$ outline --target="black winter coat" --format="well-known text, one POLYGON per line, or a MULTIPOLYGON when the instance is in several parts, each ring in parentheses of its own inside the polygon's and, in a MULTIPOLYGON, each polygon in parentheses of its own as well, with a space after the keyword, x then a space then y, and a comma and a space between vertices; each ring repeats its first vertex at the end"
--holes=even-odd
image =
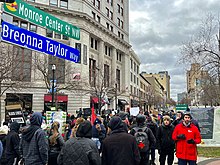
POLYGON ((7 160, 17 158, 15 157, 19 158, 20 154, 19 149, 20 138, 18 132, 20 125, 18 123, 14 122, 12 123, 11 123, 10 127, 10 131, 7 135, 6 140, 6 148, 5 152, 7 160))
POLYGON ((174 130, 174 126, 171 124, 167 126, 166 126, 163 124, 160 126, 159 127, 157 136, 158 150, 169 152, 170 151, 174 151, 175 147, 175 142, 176 141, 172 140, 172 134, 174 130))
POLYGON ((122 129, 112 131, 112 133, 108 136, 107 136, 103 142, 102 151, 102 165, 138 165, 140 161, 140 156, 138 147, 136 141, 135 137, 129 134, 122 128, 122 129))
POLYGON ((80 137, 73 138, 69 139, 64 145, 58 157, 58 164, 61 165, 101 165, 101 158, 100 160, 99 152, 94 141, 88 138, 80 137))

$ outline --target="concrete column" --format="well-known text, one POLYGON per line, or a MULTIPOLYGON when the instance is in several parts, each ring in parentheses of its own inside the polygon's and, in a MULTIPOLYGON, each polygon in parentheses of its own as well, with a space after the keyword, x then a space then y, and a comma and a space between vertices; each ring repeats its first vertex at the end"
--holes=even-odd
POLYGON ((116 65, 117 55, 116 48, 114 47, 112 47, 112 54, 111 69, 111 82, 113 84, 111 84, 113 88, 115 86, 116 80, 116 65))

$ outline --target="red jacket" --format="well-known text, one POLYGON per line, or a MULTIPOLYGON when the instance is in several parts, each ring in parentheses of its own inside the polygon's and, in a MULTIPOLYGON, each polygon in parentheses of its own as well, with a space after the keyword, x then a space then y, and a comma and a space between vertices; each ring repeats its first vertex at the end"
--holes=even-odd
POLYGON ((197 149, 196 145, 197 143, 198 145, 201 141, 201 137, 200 133, 198 129, 195 125, 191 123, 188 127, 184 126, 182 122, 176 126, 172 135, 172 139, 176 141, 176 157, 181 159, 188 160, 197 160, 197 149), (178 140, 176 136, 180 134, 185 134, 186 139, 184 140, 178 140), (190 144, 186 143, 188 142, 186 141, 190 139, 192 139, 194 140, 196 144, 190 144))

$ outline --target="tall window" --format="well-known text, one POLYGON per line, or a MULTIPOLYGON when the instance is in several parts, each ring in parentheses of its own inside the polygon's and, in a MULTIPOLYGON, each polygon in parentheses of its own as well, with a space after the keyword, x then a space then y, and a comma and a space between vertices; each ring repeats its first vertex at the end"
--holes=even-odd
POLYGON ((121 19, 117 18, 117 24, 120 28, 120 20, 121 19))
POLYGON ((100 0, 96 0, 96 6, 100 11, 100 0))
POLYGON ((116 78, 117 88, 120 92, 120 70, 118 69, 116 69, 116 78))
POLYGON ((106 6, 106 16, 109 17, 109 10, 106 6))
POLYGON ((49 80, 52 80, 53 79, 52 72, 52 65, 55 64, 56 66, 55 74, 55 78, 56 82, 61 84, 64 83, 65 83, 65 59, 58 58, 53 56, 49 56, 48 74, 49 76, 48 75, 49 80))
POLYGON ((117 10, 119 14, 120 12, 120 6, 121 5, 117 4, 117 10))
POLYGON ((96 83, 96 60, 94 60, 90 58, 89 61, 89 81, 91 86, 94 87, 95 87, 96 83))
POLYGON ((12 81, 21 81, 30 82, 31 80, 31 75, 32 57, 32 51, 28 49, 22 48, 17 46, 13 46, 13 56, 14 54, 13 66, 12 77, 12 81))
POLYGON ((96 49, 94 50, 98 50, 98 40, 91 37, 90 40, 90 47, 96 49))
POLYGON ((112 21, 113 19, 113 13, 114 12, 110 11, 110 16, 109 16, 112 21))
POLYGON ((133 67, 133 61, 134 60, 130 59, 130 64, 131 70, 133 67))
POLYGON ((66 9, 68 8, 68 0, 60 0, 60 7, 66 9))
POLYGON ((109 65, 105 64, 104 65, 104 85, 105 87, 109 87, 109 79, 110 81, 109 72, 109 65))

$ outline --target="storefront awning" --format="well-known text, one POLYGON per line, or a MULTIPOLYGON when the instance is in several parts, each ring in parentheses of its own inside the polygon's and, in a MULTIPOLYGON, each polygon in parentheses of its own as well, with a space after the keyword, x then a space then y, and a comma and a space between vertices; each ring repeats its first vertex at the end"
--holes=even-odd
MULTIPOLYGON (((56 102, 68 102, 68 95, 56 95, 55 94, 54 99, 58 101, 56 102)), ((44 95, 44 102, 52 102, 52 95, 44 95)))
MULTIPOLYGON (((91 100, 91 102, 96 104, 97 103, 99 102, 99 98, 97 97, 92 97, 91 100)), ((102 99, 102 102, 103 104, 106 103, 104 99, 102 99)))
POLYGON ((122 99, 118 99, 118 102, 122 104, 123 105, 129 105, 129 104, 126 100, 122 99))

